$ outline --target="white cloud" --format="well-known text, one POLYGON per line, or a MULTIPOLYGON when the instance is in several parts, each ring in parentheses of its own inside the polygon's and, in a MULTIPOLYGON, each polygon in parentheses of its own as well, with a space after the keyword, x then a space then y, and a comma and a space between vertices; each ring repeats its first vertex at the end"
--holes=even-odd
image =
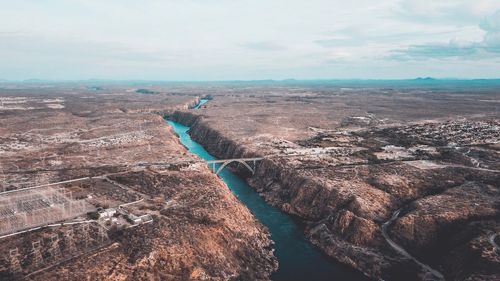
POLYGON ((472 60, 496 58, 500 58, 500 10, 497 10, 495 13, 483 19, 483 21, 479 24, 480 28, 486 32, 482 40, 475 42, 471 42, 452 40, 448 43, 434 43, 418 45, 410 45, 409 47, 402 49, 392 50, 390 56, 391 59, 402 60, 409 60, 413 59, 422 60, 427 60, 437 58, 460 58, 468 60, 472 60))
MULTIPOLYGON (((119 0, 99 1, 95 0, 47 1, 26 0, 14 1, 0 0, 0 78, 18 79, 35 78, 67 79, 71 78, 152 79, 180 80, 201 79, 333 78, 390 78, 395 75, 428 76, 434 71, 433 65, 419 64, 411 65, 386 58, 388 54, 397 55, 406 59, 447 59, 450 53, 464 64, 463 69, 483 69, 480 75, 491 76, 490 67, 481 68, 483 53, 493 54, 498 49, 499 36, 493 29, 499 26, 494 18, 477 25, 497 7, 500 9, 500 0, 448 0, 434 1, 412 0, 356 1, 330 0, 277 0, 273 1, 253 0, 219 0, 211 1, 191 0, 147 1, 119 0), (431 54, 432 49, 441 56, 431 54)), ((456 69, 450 69, 450 77, 456 69)))
POLYGON ((493 11, 500 9, 500 2, 496 0, 441 0, 437 1, 429 0, 402 0, 394 10, 395 14, 400 16, 400 20, 425 21, 433 24, 438 23, 447 24, 451 24, 460 26, 468 24, 476 24, 493 11))

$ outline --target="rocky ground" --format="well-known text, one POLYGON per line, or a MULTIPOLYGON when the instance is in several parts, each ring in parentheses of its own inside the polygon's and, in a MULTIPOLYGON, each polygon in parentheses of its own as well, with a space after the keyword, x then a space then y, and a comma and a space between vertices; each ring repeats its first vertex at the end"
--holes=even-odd
POLYGON ((125 208, 129 212, 151 215, 153 222, 128 228, 111 227, 103 237, 99 225, 91 224, 88 232, 83 231, 79 224, 51 227, 1 239, 0 279, 28 278, 34 280, 267 280, 277 266, 267 231, 231 193, 224 184, 203 165, 172 165, 160 168, 140 165, 151 162, 183 162, 195 159, 180 143, 160 115, 187 108, 195 104, 200 96, 195 90, 179 95, 174 89, 146 94, 139 93, 132 87, 93 87, 69 85, 56 86, 6 87, 0 91, 0 190, 5 191, 82 177, 109 174, 106 179, 97 179, 59 185, 59 187, 73 191, 73 196, 80 197, 97 206, 107 208, 142 198, 143 201, 125 208), (38 260, 31 244, 35 241, 41 241, 41 256, 38 260), (22 272, 13 272, 12 256, 21 264, 22 272), (69 229, 74 235, 75 246, 67 240, 69 229), (89 242, 84 244, 84 233, 89 233, 89 242), (10 252, 15 247, 19 253, 10 252))
POLYGON ((500 186, 498 88, 453 86, 440 87, 376 85, 357 87, 322 84, 215 84, 209 85, 185 85, 95 86, 67 84, 53 85, 4 85, 0 92, 0 189, 5 191, 87 176, 106 176, 57 186, 98 207, 106 208, 141 200, 124 208, 129 213, 152 216, 153 222, 128 228, 111 226, 103 238, 100 225, 92 224, 86 233, 80 225, 56 226, 1 239, 0 278, 26 277, 34 280, 79 279, 122 280, 266 280, 277 266, 267 232, 216 177, 203 165, 185 163, 195 159, 179 143, 159 114, 167 115, 191 127, 191 136, 219 158, 265 155, 254 176, 241 167, 233 167, 270 203, 295 216, 303 225, 308 239, 328 255, 376 279, 393 280, 499 280, 500 186), (198 111, 189 110, 199 97, 213 98, 198 111), (38 264, 32 242, 40 241, 42 264, 38 264), (13 275, 12 256, 20 261, 22 272, 13 275), (174 162, 169 166, 146 166, 153 162, 174 162), (74 233, 75 247, 67 240, 69 233, 74 233), (91 234, 86 244, 85 233, 91 234))
POLYGON ((500 276, 499 256, 491 237, 500 230, 500 178, 499 163, 500 117, 498 111, 499 89, 441 88, 347 88, 319 86, 274 87, 224 87, 212 93, 213 99, 196 112, 176 112, 172 117, 191 127, 191 136, 220 158, 232 158, 244 156, 269 156, 259 164, 256 174, 252 176, 244 168, 238 169, 268 202, 297 217, 306 225, 305 230, 311 241, 332 257, 373 277, 388 280, 497 280, 500 276))
POLYGON ((120 176, 119 181, 144 194, 153 197, 140 209, 154 215, 154 222, 143 226, 110 233, 110 245, 33 276, 33 280, 260 280, 269 279, 269 273, 275 269, 276 262, 272 254, 272 247, 266 231, 217 178, 210 174, 209 170, 203 169, 188 171, 139 172, 120 176))

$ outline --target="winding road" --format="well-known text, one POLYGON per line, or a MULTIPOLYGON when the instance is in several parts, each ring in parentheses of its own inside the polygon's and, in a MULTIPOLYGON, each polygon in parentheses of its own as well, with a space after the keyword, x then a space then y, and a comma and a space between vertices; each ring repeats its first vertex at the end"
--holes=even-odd
POLYGON ((496 234, 492 234, 489 238, 489 242, 494 248, 499 255, 500 253, 500 249, 499 245, 495 242, 495 240, 498 235, 498 233, 494 233, 496 234))
POLYGON ((394 212, 392 216, 389 220, 382 224, 381 231, 382 229, 382 234, 384 238, 390 246, 400 254, 412 260, 420 266, 425 270, 430 273, 434 276, 439 280, 445 280, 444 276, 438 271, 434 269, 428 265, 421 262, 409 253, 401 246, 392 240, 389 236, 387 230, 390 226, 398 217, 402 209, 399 209, 394 212))

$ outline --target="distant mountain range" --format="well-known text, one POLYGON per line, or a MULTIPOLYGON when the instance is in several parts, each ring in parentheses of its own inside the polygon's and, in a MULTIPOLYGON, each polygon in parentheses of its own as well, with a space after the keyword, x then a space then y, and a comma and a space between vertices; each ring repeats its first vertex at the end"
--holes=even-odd
POLYGON ((129 84, 133 85, 156 84, 236 84, 323 84, 350 84, 354 83, 361 84, 381 84, 385 83, 394 84, 422 82, 439 83, 500 83, 500 78, 492 79, 472 79, 450 78, 419 77, 412 79, 303 79, 291 79, 275 80, 271 79, 253 80, 231 80, 209 81, 191 81, 147 80, 115 80, 97 79, 75 80, 58 80, 36 79, 16 80, 0 79, 0 83, 16 83, 39 84, 55 84, 76 83, 88 85, 117 84, 129 84))

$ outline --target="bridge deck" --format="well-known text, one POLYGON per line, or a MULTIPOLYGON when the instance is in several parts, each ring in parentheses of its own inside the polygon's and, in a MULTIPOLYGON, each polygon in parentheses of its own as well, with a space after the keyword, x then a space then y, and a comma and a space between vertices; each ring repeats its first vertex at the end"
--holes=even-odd
POLYGON ((265 158, 261 157, 256 157, 254 158, 241 158, 227 159, 223 159, 209 160, 203 161, 209 164, 217 163, 221 163, 237 161, 259 161, 265 158))

